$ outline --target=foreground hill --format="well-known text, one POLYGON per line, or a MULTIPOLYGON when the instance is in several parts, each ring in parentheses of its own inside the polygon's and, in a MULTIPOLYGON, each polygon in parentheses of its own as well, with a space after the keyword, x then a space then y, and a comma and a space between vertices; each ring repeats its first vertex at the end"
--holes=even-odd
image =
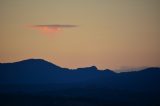
POLYGON ((160 95, 160 68, 153 67, 142 70, 137 71, 129 72, 116 73, 109 69, 103 70, 98 70, 95 66, 83 68, 79 68, 74 70, 63 68, 43 60, 39 59, 29 59, 31 60, 26 60, 18 62, 12 63, 6 63, 0 64, 0 100, 4 101, 0 103, 1 106, 12 105, 23 105, 27 106, 36 105, 41 106, 39 105, 46 106, 68 106, 72 105, 83 106, 103 106, 110 105, 108 106, 124 105, 128 106, 128 105, 132 106, 160 105, 159 101, 160 95))

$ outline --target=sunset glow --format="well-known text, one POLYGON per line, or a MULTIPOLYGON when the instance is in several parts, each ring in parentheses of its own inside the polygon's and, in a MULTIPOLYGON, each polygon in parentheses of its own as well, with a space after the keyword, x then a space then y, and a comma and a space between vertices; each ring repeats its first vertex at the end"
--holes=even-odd
POLYGON ((46 34, 53 34, 60 31, 61 29, 62 28, 56 27, 51 27, 43 26, 39 27, 37 26, 33 26, 33 29, 39 30, 41 33, 46 34))
POLYGON ((60 31, 64 28, 68 28, 77 27, 76 25, 62 25, 55 24, 51 25, 37 25, 29 26, 33 29, 38 30, 44 34, 51 34, 56 33, 60 31))
POLYGON ((0 3, 1 24, 0 29, 0 62, 12 62, 25 59, 34 58, 40 58, 51 62, 63 67, 70 68, 74 68, 90 66, 94 65, 101 69, 122 69, 142 67, 155 66, 160 66, 160 49, 159 44, 160 46, 159 38, 160 40, 159 20, 160 0, 84 0, 32 0, 2 0, 0 3), (29 28, 24 26, 29 24, 29 28))

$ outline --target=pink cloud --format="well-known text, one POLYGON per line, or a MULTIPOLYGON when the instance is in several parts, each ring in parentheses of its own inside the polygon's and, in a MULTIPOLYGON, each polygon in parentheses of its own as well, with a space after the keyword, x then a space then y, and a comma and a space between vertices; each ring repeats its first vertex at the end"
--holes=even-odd
POLYGON ((30 27, 37 30, 38 30, 44 33, 53 33, 58 32, 62 29, 65 28, 69 28, 78 27, 75 25, 60 25, 57 24, 53 25, 34 25, 30 27))

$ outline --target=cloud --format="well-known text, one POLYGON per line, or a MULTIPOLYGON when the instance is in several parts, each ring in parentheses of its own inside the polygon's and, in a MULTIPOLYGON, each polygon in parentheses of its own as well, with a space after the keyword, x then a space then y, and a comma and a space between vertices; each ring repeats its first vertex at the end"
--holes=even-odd
POLYGON ((64 28, 73 28, 78 26, 76 25, 61 25, 57 24, 54 24, 50 25, 35 25, 31 26, 31 28, 39 30, 45 33, 54 33, 59 31, 64 28))
POLYGON ((53 28, 57 27, 62 28, 67 28, 78 27, 75 25, 64 25, 54 24, 52 25, 35 25, 32 27, 44 27, 53 28))

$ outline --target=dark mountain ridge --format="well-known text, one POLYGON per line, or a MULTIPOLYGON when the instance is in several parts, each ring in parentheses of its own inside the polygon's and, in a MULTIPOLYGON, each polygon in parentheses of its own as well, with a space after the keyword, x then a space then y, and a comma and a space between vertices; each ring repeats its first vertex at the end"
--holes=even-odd
MULTIPOLYGON (((151 104, 160 104, 157 99, 160 98, 160 68, 156 67, 152 67, 137 71, 117 73, 113 71, 108 69, 104 70, 99 70, 94 66, 82 68, 75 69, 71 69, 63 68, 41 59, 31 59, 13 63, 0 63, 0 97, 4 98, 6 95, 13 96, 18 95, 25 94, 29 95, 31 94, 44 96, 43 94, 51 96, 52 97, 48 99, 54 98, 54 99, 49 102, 55 101, 55 102, 59 101, 63 101, 64 99, 68 101, 79 103, 87 102, 88 103, 81 106, 106 106, 106 104, 110 103, 110 106, 123 105, 127 104, 126 106, 130 105, 134 101, 137 105, 135 106, 146 106, 146 103, 150 105, 151 104), (72 100, 71 98, 82 98, 80 99, 72 100), (55 99, 59 96, 62 99, 55 99), (149 102, 142 103, 147 100, 149 102)), ((59 105, 54 105, 55 106, 69 106, 71 105, 59 103, 59 105)), ((48 100, 44 99, 45 103, 48 103, 48 100)), ((36 104, 40 105, 38 100, 36 104)), ((29 97, 23 95, 24 98, 29 97)), ((19 104, 18 100, 15 104, 19 104)), ((6 104, 3 102, 2 106, 6 104)), ((24 105, 23 103, 19 105, 24 105)), ((48 106, 52 105, 54 104, 50 104, 48 106)), ((26 99, 30 100, 29 98, 26 99)), ((37 95, 36 98, 37 100, 37 95)))
MULTIPOLYGON (((139 83, 143 83, 140 85, 148 84, 150 81, 152 85, 153 84, 160 80, 160 68, 156 67, 153 67, 138 71, 126 72, 116 73, 113 71, 108 69, 104 70, 99 70, 94 66, 82 68, 75 69, 71 69, 63 68, 41 59, 28 59, 30 60, 19 61, 21 62, 9 63, 1 63, 0 66, 0 84, 43 84, 62 83, 89 83, 95 83, 104 85, 109 83, 114 84, 118 84, 128 83, 128 84, 132 82, 133 84, 134 85, 139 83)), ((159 83, 158 86, 159 88, 159 83)))

